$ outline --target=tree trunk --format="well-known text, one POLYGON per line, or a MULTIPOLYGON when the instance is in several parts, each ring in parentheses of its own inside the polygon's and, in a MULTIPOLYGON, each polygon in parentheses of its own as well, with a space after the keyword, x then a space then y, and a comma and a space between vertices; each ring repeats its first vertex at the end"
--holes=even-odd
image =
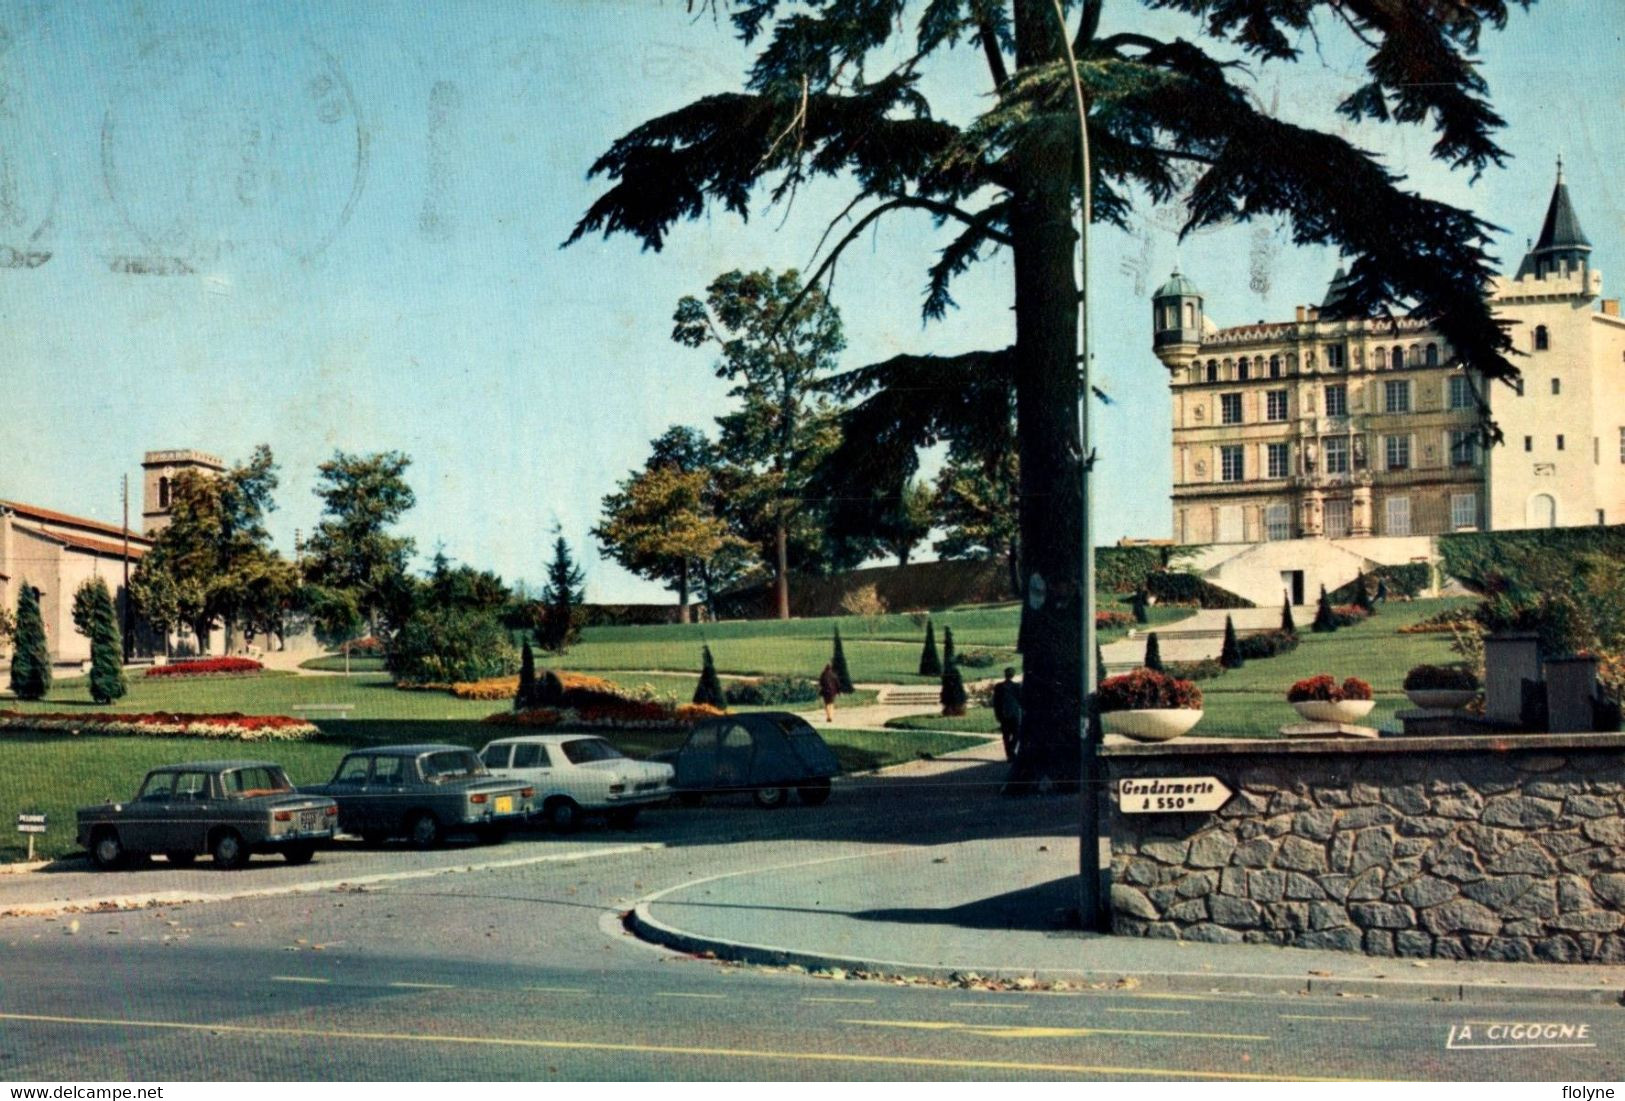
MULTIPOLYGON (((1016 318, 1015 369, 1020 478, 1020 541, 1025 585, 1023 735, 1011 777, 1013 784, 1048 777, 1066 785, 1078 781, 1083 737, 1081 539, 1083 526, 1078 428, 1077 289, 1073 271, 1076 242, 1071 199, 1077 149, 1072 140, 1035 142, 1015 155, 1012 176, 1016 182, 1010 224, 1014 262, 1016 318)), ((1016 0, 1017 69, 1053 62, 1060 53, 1060 32, 1048 0, 1016 0)))
POLYGON ((678 581, 679 609, 679 623, 684 624, 690 623, 689 595, 689 577, 690 563, 686 557, 681 560, 678 581))
POLYGON ((776 563, 775 586, 776 611, 777 619, 788 620, 790 615, 787 550, 787 529, 782 520, 775 526, 775 551, 776 563))

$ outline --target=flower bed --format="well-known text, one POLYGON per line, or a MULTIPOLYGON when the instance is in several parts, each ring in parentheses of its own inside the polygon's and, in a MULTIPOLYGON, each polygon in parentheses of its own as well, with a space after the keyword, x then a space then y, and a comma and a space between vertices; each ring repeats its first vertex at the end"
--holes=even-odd
POLYGON ((1294 703, 1319 701, 1324 702, 1363 701, 1374 699, 1371 687, 1367 682, 1354 677, 1346 678, 1340 686, 1332 676, 1325 673, 1296 682, 1287 692, 1287 701, 1294 703))
POLYGON ((725 714, 722 710, 704 704, 685 704, 674 707, 654 702, 622 699, 613 703, 597 702, 577 708, 539 708, 516 712, 498 712, 487 717, 482 721, 488 725, 546 729, 560 726, 628 730, 687 730, 699 722, 725 714))
POLYGON ((1104 713, 1119 711, 1157 709, 1180 709, 1201 710, 1203 701, 1201 690, 1193 683, 1144 668, 1106 679, 1099 687, 1096 698, 1098 710, 1104 713))
POLYGON ((1477 691, 1480 686, 1478 678, 1472 670, 1456 666, 1438 666, 1425 664, 1413 667, 1407 674, 1402 686, 1405 691, 1430 690, 1457 691, 1477 691))
POLYGON ((233 657, 220 657, 189 661, 177 662, 149 668, 144 675, 148 677, 169 677, 215 675, 237 675, 258 673, 264 670, 261 663, 250 659, 233 657))
POLYGON ((0 731, 54 732, 127 736, 184 737, 244 741, 297 741, 320 737, 320 729, 306 720, 277 715, 245 715, 238 713, 195 714, 162 712, 133 714, 23 713, 0 710, 0 731))
POLYGON ((1133 625, 1135 621, 1133 617, 1126 613, 1111 611, 1098 611, 1096 615, 1096 630, 1124 629, 1133 625))

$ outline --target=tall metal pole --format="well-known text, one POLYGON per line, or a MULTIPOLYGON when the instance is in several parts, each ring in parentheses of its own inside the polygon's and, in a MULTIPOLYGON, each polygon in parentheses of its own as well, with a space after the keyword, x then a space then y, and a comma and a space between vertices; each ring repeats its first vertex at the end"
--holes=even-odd
POLYGON ((123 550, 122 559, 123 587, 123 607, 122 611, 123 631, 122 639, 124 660, 128 662, 132 656, 132 612, 129 581, 129 498, 128 473, 122 476, 123 527, 123 550))
POLYGON ((1083 723, 1080 733, 1080 853, 1079 910, 1082 927, 1097 931, 1110 931, 1100 856, 1100 813, 1103 778, 1100 773, 1095 705, 1097 635, 1092 510, 1092 469, 1095 459, 1091 442, 1088 283, 1089 234, 1092 211, 1092 185, 1086 103, 1061 0, 1052 0, 1058 31, 1070 75, 1079 130, 1079 178, 1080 184, 1078 290, 1078 401, 1081 514, 1080 576, 1083 656, 1080 664, 1083 723))

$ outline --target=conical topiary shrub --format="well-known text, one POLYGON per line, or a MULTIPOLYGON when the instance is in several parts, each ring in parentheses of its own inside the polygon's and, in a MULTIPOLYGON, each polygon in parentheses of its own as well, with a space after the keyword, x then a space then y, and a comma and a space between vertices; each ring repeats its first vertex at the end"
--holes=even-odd
POLYGON ((940 699, 945 717, 962 716, 966 714, 968 699, 963 678, 956 664, 948 663, 942 673, 940 699))
POLYGON ((951 626, 944 629, 944 641, 942 658, 944 669, 954 664, 956 660, 956 654, 951 626))
POLYGON ((1323 584, 1320 589, 1316 614, 1311 628, 1314 633, 1328 633, 1333 632, 1337 629, 1337 625, 1330 602, 1329 597, 1323 584))
POLYGON ((934 630, 934 623, 928 619, 926 634, 918 671, 920 676, 941 676, 943 672, 943 666, 937 651, 934 630))
POLYGON ((1156 631, 1148 634, 1143 663, 1144 668, 1158 672, 1163 672, 1164 668, 1160 654, 1160 645, 1156 631))
POLYGON ((1228 669, 1234 669, 1241 668, 1244 664, 1244 659, 1240 651, 1232 617, 1227 616, 1225 631, 1219 662, 1222 667, 1228 669))
POLYGON ((564 687, 561 679, 553 670, 546 670, 541 678, 536 695, 535 706, 548 707, 562 707, 564 695, 564 687))
POLYGON ((1367 586, 1366 576, 1362 571, 1356 579, 1354 604, 1370 614, 1374 614, 1376 609, 1367 586))
POLYGON ((1280 630, 1284 633, 1291 635, 1296 635, 1296 629, 1290 595, 1286 595, 1284 599, 1280 630))
POLYGON ((706 705, 725 710, 726 702, 720 679, 715 668, 713 656, 707 644, 702 649, 702 670, 699 682, 692 698, 694 704, 706 705))
POLYGON ((107 704, 123 697, 128 690, 122 667, 122 643, 112 599, 104 582, 97 578, 94 584, 94 603, 91 627, 91 666, 89 685, 92 698, 96 703, 107 704))
POLYGON ((833 651, 831 665, 839 683, 841 693, 846 694, 854 693, 855 689, 848 667, 838 626, 834 628, 833 651))
POLYGON ((39 591, 26 583, 20 587, 17 607, 14 646, 10 676, 10 688, 20 700, 37 700, 42 698, 50 691, 52 680, 52 669, 39 602, 39 591))
POLYGON ((519 682, 515 697, 515 710, 523 710, 530 707, 537 691, 534 652, 528 639, 522 646, 519 682))

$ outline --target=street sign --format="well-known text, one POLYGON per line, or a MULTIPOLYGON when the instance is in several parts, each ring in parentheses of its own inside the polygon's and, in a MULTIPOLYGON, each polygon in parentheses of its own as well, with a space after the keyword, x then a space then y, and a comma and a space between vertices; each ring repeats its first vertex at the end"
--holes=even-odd
POLYGON ((47 832, 47 816, 43 814, 18 814, 17 819, 17 832, 31 834, 47 832))
POLYGON ((1196 813, 1217 811, 1232 796, 1231 790, 1216 777, 1210 776, 1190 777, 1136 778, 1119 780, 1119 805, 1122 812, 1128 814, 1159 813, 1196 813))

